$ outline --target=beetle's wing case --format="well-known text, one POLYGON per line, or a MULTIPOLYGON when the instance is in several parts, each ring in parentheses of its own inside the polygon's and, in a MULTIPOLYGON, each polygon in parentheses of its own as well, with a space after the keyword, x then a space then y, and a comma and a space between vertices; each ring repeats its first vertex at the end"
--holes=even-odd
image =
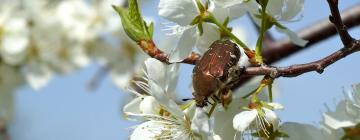
POLYGON ((240 56, 240 51, 236 44, 232 43, 233 42, 226 40, 228 41, 215 41, 210 47, 208 51, 206 51, 193 70, 193 86, 195 93, 194 92, 195 99, 198 104, 204 104, 205 100, 214 93, 219 90, 220 86, 227 80, 230 68, 237 64, 239 60, 240 56))

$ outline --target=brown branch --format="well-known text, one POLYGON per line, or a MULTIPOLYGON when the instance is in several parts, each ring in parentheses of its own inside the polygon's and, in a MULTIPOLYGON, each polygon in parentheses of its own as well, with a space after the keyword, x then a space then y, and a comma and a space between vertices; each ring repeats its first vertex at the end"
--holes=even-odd
MULTIPOLYGON (((263 47, 263 55, 266 64, 270 64, 276 62, 303 50, 304 50, 315 44, 320 42, 332 36, 337 34, 337 30, 333 25, 327 18, 323 20, 319 21, 312 25, 304 28, 298 32, 299 37, 309 41, 307 45, 303 47, 298 46, 294 44, 288 39, 284 40, 277 41, 272 43, 270 42, 266 43, 266 47, 263 47)), ((360 4, 358 4, 344 11, 341 15, 343 23, 349 28, 355 27, 360 24, 360 4)))
MULTIPOLYGON (((305 47, 301 47, 294 44, 289 40, 282 40, 274 42, 268 41, 265 43, 266 47, 263 47, 262 53, 266 64, 271 64, 283 59, 296 53, 306 49, 313 45, 322 41, 332 36, 337 34, 337 31, 335 27, 328 19, 324 19, 310 26, 305 28, 298 32, 298 36, 309 41, 305 47)), ((350 28, 360 25, 360 4, 357 4, 341 13, 341 17, 343 24, 350 28)), ((232 86, 233 91, 252 78, 250 75, 255 75, 253 72, 249 75, 245 75, 241 76, 240 80, 232 86)))
POLYGON ((338 7, 338 0, 328 0, 329 6, 331 10, 331 14, 330 19, 337 31, 338 31, 344 46, 344 47, 328 56, 322 59, 310 63, 294 65, 287 67, 273 67, 267 66, 251 67, 245 68, 241 76, 243 77, 259 75, 265 75, 269 76, 273 78, 284 77, 294 77, 308 72, 315 71, 321 74, 326 67, 347 56, 353 53, 360 51, 360 40, 356 40, 351 37, 348 32, 345 25, 344 25, 339 12, 338 7))
POLYGON ((322 59, 310 63, 294 65, 286 67, 275 67, 267 66, 251 67, 245 68, 243 74, 242 72, 243 77, 261 75, 267 75, 273 78, 284 77, 295 77, 302 74, 313 71, 315 71, 321 74, 324 70, 326 67, 347 56, 358 51, 360 51, 360 41, 356 40, 349 43, 348 46, 345 46, 339 50, 328 56, 322 59))
MULTIPOLYGON (((295 53, 305 49, 336 34, 337 32, 336 28, 326 19, 319 22, 315 24, 305 28, 297 33, 300 37, 309 41, 309 42, 305 47, 301 47, 294 44, 288 39, 284 40, 277 41, 273 41, 270 34, 268 34, 269 37, 264 44, 268 47, 263 47, 263 55, 266 64, 270 64, 287 57, 295 53)), ((350 28, 360 24, 360 3, 342 13, 340 17, 343 17, 343 25, 347 25, 350 28)), ((169 55, 158 49, 152 41, 148 42, 140 42, 139 44, 142 49, 151 57, 155 58, 165 63, 170 64, 168 60, 168 56, 169 55)), ((180 63, 195 64, 197 60, 201 57, 199 54, 193 52, 190 56, 180 63)))
POLYGON ((327 0, 330 8, 331 14, 331 16, 329 16, 329 20, 335 25, 336 29, 339 34, 340 37, 342 41, 345 46, 345 47, 350 45, 354 40, 350 35, 347 30, 347 28, 344 24, 341 18, 340 13, 338 7, 338 0, 327 0))
MULTIPOLYGON (((138 45, 139 45, 141 49, 151 57, 156 59, 167 64, 170 64, 168 57, 169 55, 157 48, 154 42, 152 41, 139 41, 138 45)), ((194 52, 192 52, 187 58, 180 62, 181 63, 191 64, 195 65, 198 60, 199 60, 200 56, 201 55, 194 52)))

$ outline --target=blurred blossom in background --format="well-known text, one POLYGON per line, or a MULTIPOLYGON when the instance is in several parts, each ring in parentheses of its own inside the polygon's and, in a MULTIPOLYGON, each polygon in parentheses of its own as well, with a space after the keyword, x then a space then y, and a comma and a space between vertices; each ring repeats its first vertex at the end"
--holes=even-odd
MULTIPOLYGON (((129 39, 122 29, 119 16, 110 5, 126 5, 126 0, 0 0, 0 129, 0 140, 6 140, 6 134, 13 140, 110 140, 128 139, 134 122, 125 121, 122 107, 131 100, 133 94, 128 94, 127 88, 132 85, 131 80, 142 73, 143 62, 148 58, 133 41, 129 39)), ((346 104, 359 105, 358 96, 342 102, 342 87, 360 82, 360 78, 350 74, 360 72, 360 67, 354 65, 354 60, 360 60, 360 54, 355 54, 337 63, 327 69, 323 75, 311 73, 292 79, 279 79, 276 84, 278 93, 275 99, 287 108, 279 113, 282 121, 302 122, 326 128, 330 131, 338 126, 328 125, 329 119, 339 119, 336 115, 337 109, 333 112, 337 104, 346 104), (330 109, 324 111, 324 103, 328 105, 330 109), (321 122, 323 112, 325 117, 321 122)), ((177 24, 158 16, 158 0, 139 0, 145 20, 155 22, 155 28, 154 39, 160 49, 169 53, 181 36, 173 32, 177 24)), ((308 62, 322 57, 337 49, 339 42, 338 37, 334 37, 311 49, 297 54, 289 59, 276 63, 283 66, 291 64, 308 62)), ((325 1, 305 1, 304 18, 299 22, 286 24, 289 29, 295 31, 313 23, 322 18, 328 18, 329 11, 325 1), (316 12, 317 16, 312 15, 316 12)), ((243 17, 231 22, 234 34, 249 44, 256 44, 256 33, 248 17, 243 17)), ((176 91, 178 99, 191 98, 191 72, 193 67, 188 65, 182 65, 176 91)), ((342 1, 339 9, 347 8, 357 2, 350 1, 342 1)), ((350 33, 356 38, 360 38, 359 28, 353 28, 350 33)), ((282 34, 272 31, 276 38, 282 38, 282 34)), ((359 93, 359 86, 354 86, 354 92, 359 93)), ((204 51, 202 47, 197 49, 204 51)), ((205 40, 210 38, 199 38, 205 40)))

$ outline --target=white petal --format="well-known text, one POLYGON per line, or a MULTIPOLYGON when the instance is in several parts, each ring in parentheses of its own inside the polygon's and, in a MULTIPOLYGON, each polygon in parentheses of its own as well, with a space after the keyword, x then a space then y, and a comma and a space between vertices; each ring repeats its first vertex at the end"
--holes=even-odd
MULTIPOLYGON (((157 139, 155 138, 157 134, 157 132, 154 132, 150 130, 154 130, 153 126, 157 125, 155 121, 148 121, 146 122, 145 122, 137 126, 133 132, 130 137, 130 140, 153 140, 157 139)), ((159 130, 160 132, 160 129, 159 130)))
POLYGON ((26 24, 26 20, 22 18, 11 18, 13 19, 8 19, 8 20, 3 26, 2 40, 0 45, 1 47, 1 55, 5 62, 9 64, 16 65, 22 62, 25 58, 27 53, 26 49, 28 48, 29 39, 28 38, 28 30, 26 24))
POLYGON ((192 51, 198 37, 197 36, 197 28, 194 26, 185 30, 180 39, 178 43, 178 46, 173 51, 170 55, 169 60, 171 62, 179 62, 181 61, 190 55, 191 51, 192 51))
POLYGON ((308 41, 301 38, 294 32, 288 29, 285 29, 277 27, 275 28, 280 32, 287 34, 292 42, 297 45, 300 46, 305 46, 308 42, 308 41))
POLYGON ((2 57, 7 64, 16 65, 20 64, 25 59, 26 55, 26 50, 28 46, 28 39, 20 36, 10 36, 2 38, 4 39, 2 44, 1 51, 2 57))
POLYGON ((285 2, 288 0, 271 0, 268 2, 267 9, 268 13, 273 16, 273 17, 277 19, 281 18, 281 16, 283 12, 283 7, 285 7, 285 2))
POLYGON ((194 116, 192 120, 191 129, 196 133, 202 137, 201 139, 207 139, 205 140, 212 139, 213 139, 212 134, 213 130, 211 124, 210 119, 205 108, 203 108, 197 107, 195 111, 195 112, 194 116))
POLYGON ((267 122, 272 124, 276 127, 277 127, 279 123, 279 119, 274 111, 271 110, 266 108, 262 108, 265 114, 265 118, 267 121, 267 122))
POLYGON ((280 110, 284 109, 284 106, 278 103, 273 103, 275 102, 271 103, 268 103, 268 105, 271 105, 269 106, 273 107, 274 110, 280 110))
POLYGON ((155 114, 153 115, 159 114, 161 107, 159 103, 158 103, 154 97, 150 96, 145 96, 143 100, 142 102, 141 100, 140 107, 140 111, 145 114, 155 114))
POLYGON ((88 65, 89 63, 90 65, 90 59, 88 55, 87 56, 86 51, 84 47, 82 45, 84 44, 79 44, 77 45, 72 47, 70 50, 71 55, 73 63, 78 67, 84 67, 88 65))
POLYGON ((168 111, 173 115, 177 117, 178 118, 183 118, 184 116, 184 114, 178 105, 172 100, 167 97, 163 89, 156 84, 156 82, 150 79, 149 82, 149 84, 151 92, 150 94, 168 111))
POLYGON ((282 20, 289 21, 299 14, 303 9, 304 7, 304 0, 287 0, 285 7, 286 5, 286 7, 282 14, 282 20))
POLYGON ((140 104, 143 99, 143 97, 137 97, 135 98, 128 103, 123 107, 123 111, 126 115, 131 114, 141 114, 140 108, 140 104))
POLYGON ((232 20, 238 18, 242 16, 247 12, 253 13, 257 13, 258 8, 258 4, 254 1, 253 0, 249 1, 239 0, 228 0, 228 3, 227 1, 219 0, 212 0, 215 2, 215 6, 212 12, 215 16, 220 22, 223 22, 226 17, 229 17, 231 21, 232 20))
POLYGON ((148 58, 145 62, 146 69, 148 76, 148 78, 154 80, 159 86, 164 88, 166 83, 165 82, 166 76, 165 78, 166 69, 166 65, 158 60, 153 58, 148 58))
POLYGON ((289 138, 284 138, 287 140, 328 140, 330 139, 326 138, 325 137, 321 130, 311 125, 305 124, 296 123, 292 122, 286 122, 281 126, 281 130, 289 135, 289 138))
POLYGON ((112 81, 116 84, 116 86, 120 87, 121 89, 125 89, 127 88, 129 84, 131 79, 133 78, 132 75, 133 73, 130 72, 118 71, 116 69, 112 69, 110 73, 110 77, 112 81))
POLYGON ((246 1, 244 0, 212 0, 215 4, 215 5, 220 7, 227 8, 235 5, 244 3, 246 1))
POLYGON ((348 120, 344 120, 344 121, 337 120, 334 118, 326 114, 323 114, 324 120, 324 122, 325 124, 333 129, 337 129, 345 127, 350 127, 355 125, 357 124, 348 120))
POLYGON ((202 36, 199 37, 196 43, 196 47, 198 48, 201 53, 203 53, 208 50, 211 44, 215 41, 220 39, 220 34, 217 27, 216 28, 213 24, 209 24, 205 23, 203 25, 203 32, 202 36))
POLYGON ((233 119, 233 128, 237 130, 237 131, 241 131, 242 132, 246 130, 255 119, 258 113, 255 109, 248 111, 244 111, 237 114, 233 119))
MULTIPOLYGON (((237 131, 232 127, 231 127, 233 124, 233 120, 234 116, 240 112, 240 111, 244 111, 240 108, 243 108, 247 106, 249 102, 248 100, 242 99, 242 96, 237 96, 239 97, 232 99, 235 101, 236 99, 236 102, 233 102, 228 106, 226 110, 224 109, 220 109, 223 107, 218 108, 214 113, 215 124, 214 125, 214 132, 216 132, 216 134, 220 135, 222 139, 226 140, 231 139, 233 139, 235 134, 237 131)), ((243 92, 244 92, 248 93, 249 92, 241 89, 236 91, 236 94, 243 92)))
POLYGON ((197 15, 198 13, 197 8, 193 0, 160 0, 159 5, 159 10, 158 14, 163 17, 180 25, 184 26, 189 25, 192 21, 197 15))
POLYGON ((29 84, 33 89, 38 90, 43 87, 47 85, 47 84, 52 78, 53 73, 52 72, 45 64, 38 63, 40 62, 31 61, 27 66, 27 70, 25 72, 26 78, 29 84))
POLYGON ((179 73, 180 64, 176 63, 177 64, 172 64, 167 66, 166 79, 165 78, 166 82, 165 90, 170 93, 173 93, 176 89, 178 81, 179 73))

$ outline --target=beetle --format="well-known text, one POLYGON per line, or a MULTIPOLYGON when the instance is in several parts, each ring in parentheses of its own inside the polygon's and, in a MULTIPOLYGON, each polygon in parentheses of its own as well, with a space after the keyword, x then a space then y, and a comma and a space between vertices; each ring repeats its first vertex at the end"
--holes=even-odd
POLYGON ((229 95, 229 89, 226 85, 230 83, 234 78, 233 73, 239 73, 241 68, 237 65, 240 58, 241 54, 239 47, 234 43, 228 40, 223 41, 221 40, 217 40, 212 44, 202 57, 196 64, 193 70, 192 81, 194 90, 193 95, 196 102, 196 106, 203 107, 207 105, 208 99, 210 97, 215 97, 215 99, 219 99, 223 105, 230 100, 231 102, 231 95, 229 95))

